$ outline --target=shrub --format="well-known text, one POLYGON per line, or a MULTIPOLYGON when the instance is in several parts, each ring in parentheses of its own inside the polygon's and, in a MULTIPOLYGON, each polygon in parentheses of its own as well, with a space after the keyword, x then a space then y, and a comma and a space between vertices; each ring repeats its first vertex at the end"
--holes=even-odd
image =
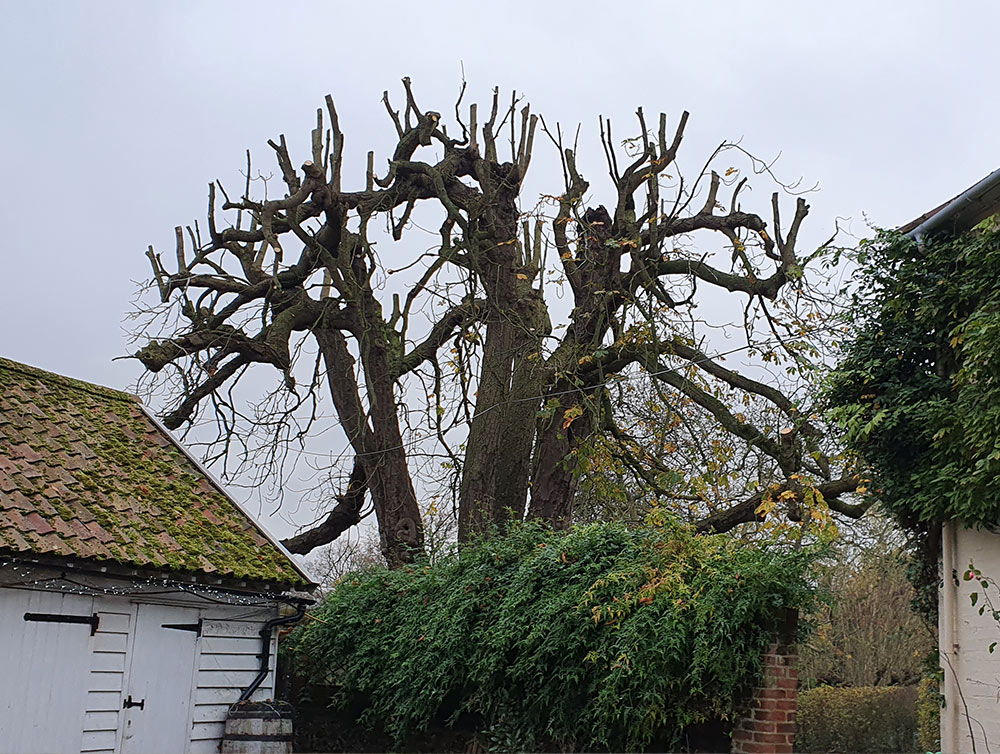
POLYGON ((357 713, 359 722, 376 736, 387 732, 398 746, 427 729, 462 728, 480 734, 480 741, 495 748, 640 750, 647 746, 674 748, 692 728, 704 722, 732 720, 760 675, 761 652, 772 639, 777 609, 807 607, 813 596, 804 575, 813 552, 744 547, 723 536, 700 536, 656 513, 646 527, 634 531, 617 524, 595 524, 560 534, 534 523, 516 527, 510 533, 464 549, 460 557, 395 571, 378 569, 347 575, 286 645, 301 683, 327 684, 335 711, 357 713))
POLYGON ((924 677, 917 687, 918 742, 922 750, 932 752, 940 750, 940 718, 941 706, 943 697, 940 692, 940 679, 935 677, 924 677))
POLYGON ((875 540, 853 558, 841 556, 829 565, 818 564, 818 581, 821 591, 830 593, 830 602, 808 617, 816 628, 799 652, 799 677, 803 688, 824 685, 857 687, 915 685, 922 676, 925 659, 934 646, 934 637, 920 616, 910 608, 915 592, 906 577, 907 557, 900 548, 875 540))
POLYGON ((796 749, 801 752, 888 753, 917 752, 917 717, 916 702, 917 692, 915 687, 834 687, 825 686, 798 693, 796 749))

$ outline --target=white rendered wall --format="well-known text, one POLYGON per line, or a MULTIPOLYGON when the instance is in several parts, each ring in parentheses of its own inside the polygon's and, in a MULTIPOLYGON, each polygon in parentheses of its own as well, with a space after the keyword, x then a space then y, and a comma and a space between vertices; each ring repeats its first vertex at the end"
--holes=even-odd
POLYGON ((948 522, 942 529, 942 590, 939 601, 939 639, 946 705, 941 714, 942 754, 983 754, 1000 751, 1000 642, 990 654, 989 645, 1000 640, 1000 625, 987 606, 982 616, 978 613, 984 602, 984 590, 977 580, 964 581, 963 576, 972 562, 991 586, 985 592, 992 597, 994 609, 1000 610, 1000 534, 990 531, 969 529, 948 522), (976 604, 972 604, 971 595, 974 591, 980 593, 976 604))

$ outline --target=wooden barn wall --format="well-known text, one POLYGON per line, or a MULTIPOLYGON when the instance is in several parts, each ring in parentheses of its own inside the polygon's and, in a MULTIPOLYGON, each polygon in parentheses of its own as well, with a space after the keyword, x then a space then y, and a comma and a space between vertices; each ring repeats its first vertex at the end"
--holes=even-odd
MULTIPOLYGON (((156 651, 155 646, 134 647, 137 609, 143 604, 175 605, 187 621, 195 612, 202 621, 202 634, 194 641, 193 675, 186 754, 216 753, 223 733, 226 711, 259 672, 260 630, 264 621, 277 615, 277 607, 216 604, 184 594, 156 597, 86 596, 50 590, 0 587, 0 698, 0 720, 4 752, 116 752, 129 747, 121 739, 125 716, 121 706, 129 687, 129 673, 135 651, 156 651), (88 625, 24 621, 25 612, 100 616, 99 628, 93 636, 88 625)), ((275 680, 276 632, 272 634, 269 674, 252 699, 263 700, 273 697, 275 680)))
MULTIPOLYGON (((224 731, 224 723, 228 709, 257 675, 260 666, 258 657, 261 647, 260 631, 263 621, 274 615, 249 608, 229 608, 225 611, 205 608, 196 677, 190 754, 216 754, 224 731)), ((276 649, 276 631, 272 636, 269 674, 252 698, 256 700, 272 699, 274 692, 276 649)))

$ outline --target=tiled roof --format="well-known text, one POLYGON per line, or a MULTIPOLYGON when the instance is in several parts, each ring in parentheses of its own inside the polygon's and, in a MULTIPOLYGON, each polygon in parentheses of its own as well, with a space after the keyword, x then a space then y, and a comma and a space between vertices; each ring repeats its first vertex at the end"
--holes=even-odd
POLYGON ((286 555, 191 461, 169 436, 144 413, 137 398, 125 393, 67 378, 0 358, 0 554, 34 554, 72 557, 189 574, 207 573, 219 577, 302 586, 309 583, 286 555))

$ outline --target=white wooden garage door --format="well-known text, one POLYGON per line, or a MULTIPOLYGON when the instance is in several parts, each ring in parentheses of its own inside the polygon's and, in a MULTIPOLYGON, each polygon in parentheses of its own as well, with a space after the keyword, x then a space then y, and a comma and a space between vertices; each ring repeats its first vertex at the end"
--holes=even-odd
MULTIPOLYGON (((84 617, 93 615, 93 597, 47 592, 4 589, 0 591, 0 703, 0 728, 3 732, 3 750, 15 752, 50 752, 81 751, 83 730, 105 725, 101 720, 88 720, 88 691, 91 687, 93 651, 99 640, 89 624, 52 622, 44 620, 26 622, 23 616, 68 615, 84 617)), ((117 669, 120 684, 122 664, 113 661, 106 668, 110 672, 117 669)))
POLYGON ((198 625, 199 610, 149 604, 140 604, 137 612, 134 649, 129 669, 124 714, 124 735, 121 750, 124 754, 167 754, 186 751, 191 727, 191 699, 195 678, 198 633, 188 629, 198 625))
POLYGON ((50 592, 0 589, 0 702, 0 751, 22 754, 73 752, 147 754, 181 753, 187 750, 191 724, 189 707, 194 682, 197 633, 163 627, 188 619, 197 624, 199 610, 155 605, 134 605, 118 600, 99 599, 96 612, 94 597, 50 592), (96 615, 95 626, 83 621, 96 615))

